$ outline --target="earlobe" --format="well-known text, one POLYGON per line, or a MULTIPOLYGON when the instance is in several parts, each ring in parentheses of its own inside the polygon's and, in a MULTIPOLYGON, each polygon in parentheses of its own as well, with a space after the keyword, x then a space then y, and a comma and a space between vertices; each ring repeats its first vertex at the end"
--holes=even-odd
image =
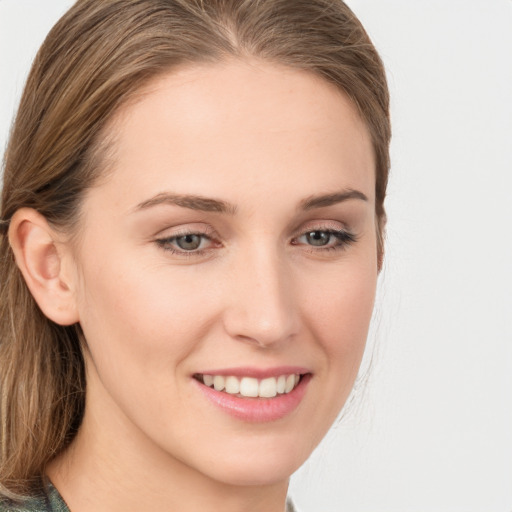
POLYGON ((70 257, 69 251, 65 250, 64 244, 59 243, 57 234, 44 217, 35 210, 28 208, 22 208, 15 213, 11 220, 9 230, 9 240, 19 268, 32 295, 42 311, 48 318, 60 325, 71 325, 79 321, 71 276, 66 275, 64 271, 64 259, 70 257))

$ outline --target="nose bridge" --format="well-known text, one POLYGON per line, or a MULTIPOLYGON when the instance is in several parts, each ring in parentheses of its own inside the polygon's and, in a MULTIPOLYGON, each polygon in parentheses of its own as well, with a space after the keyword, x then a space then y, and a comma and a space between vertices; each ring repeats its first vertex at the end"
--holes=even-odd
POLYGON ((292 276, 285 259, 272 244, 257 244, 239 255, 234 262, 230 290, 231 295, 230 306, 225 313, 225 328, 231 336, 253 342, 263 346, 268 346, 290 338, 296 333, 298 326, 298 317, 293 295, 292 276))

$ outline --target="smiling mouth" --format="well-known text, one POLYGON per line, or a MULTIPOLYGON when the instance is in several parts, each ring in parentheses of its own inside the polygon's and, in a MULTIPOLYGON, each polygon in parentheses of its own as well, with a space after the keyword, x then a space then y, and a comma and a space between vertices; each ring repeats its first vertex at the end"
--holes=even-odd
POLYGON ((278 396, 287 394, 294 390, 301 381, 302 374, 288 374, 260 379, 249 377, 242 377, 218 375, 195 374, 194 378, 206 386, 221 392, 241 397, 252 398, 272 398, 278 396))

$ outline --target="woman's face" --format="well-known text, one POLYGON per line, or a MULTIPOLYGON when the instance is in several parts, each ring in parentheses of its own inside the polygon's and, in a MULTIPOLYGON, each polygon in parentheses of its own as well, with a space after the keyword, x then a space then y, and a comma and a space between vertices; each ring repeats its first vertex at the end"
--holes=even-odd
POLYGON ((373 306, 377 275, 377 259, 374 193, 374 162, 370 137, 350 101, 332 85, 308 73, 256 61, 188 67, 153 82, 136 101, 123 108, 110 128, 115 138, 112 172, 85 196, 79 246, 75 253, 76 270, 75 297, 88 348, 86 352, 88 396, 83 429, 119 457, 141 465, 150 460, 153 467, 173 467, 228 484, 262 484, 283 481, 304 462, 337 416, 352 387, 361 359, 373 306))

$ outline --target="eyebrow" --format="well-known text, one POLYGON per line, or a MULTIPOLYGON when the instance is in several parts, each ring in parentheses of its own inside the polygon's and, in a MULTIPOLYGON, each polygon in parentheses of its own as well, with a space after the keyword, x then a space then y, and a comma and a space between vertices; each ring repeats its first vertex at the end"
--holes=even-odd
POLYGON ((357 190, 352 189, 348 189, 340 192, 315 196, 311 196, 305 199, 299 204, 299 208, 306 211, 313 209, 326 207, 334 205, 348 200, 355 199, 361 200, 367 202, 368 198, 365 194, 357 190))
POLYGON ((236 206, 221 200, 195 195, 187 195, 167 193, 160 193, 153 197, 138 204, 134 211, 149 209, 148 208, 164 204, 169 205, 173 205, 194 210, 219 213, 227 213, 232 215, 236 213, 236 206))
MULTIPOLYGON (((237 212, 237 207, 234 205, 225 201, 196 195, 189 195, 166 193, 160 193, 153 197, 138 204, 134 211, 144 210, 159 205, 172 205, 199 211, 221 213, 225 213, 233 215, 237 212)), ((300 202, 298 208, 304 211, 331 206, 352 199, 358 199, 364 201, 368 201, 367 197, 364 193, 352 189, 348 189, 340 192, 307 197, 300 202)))

